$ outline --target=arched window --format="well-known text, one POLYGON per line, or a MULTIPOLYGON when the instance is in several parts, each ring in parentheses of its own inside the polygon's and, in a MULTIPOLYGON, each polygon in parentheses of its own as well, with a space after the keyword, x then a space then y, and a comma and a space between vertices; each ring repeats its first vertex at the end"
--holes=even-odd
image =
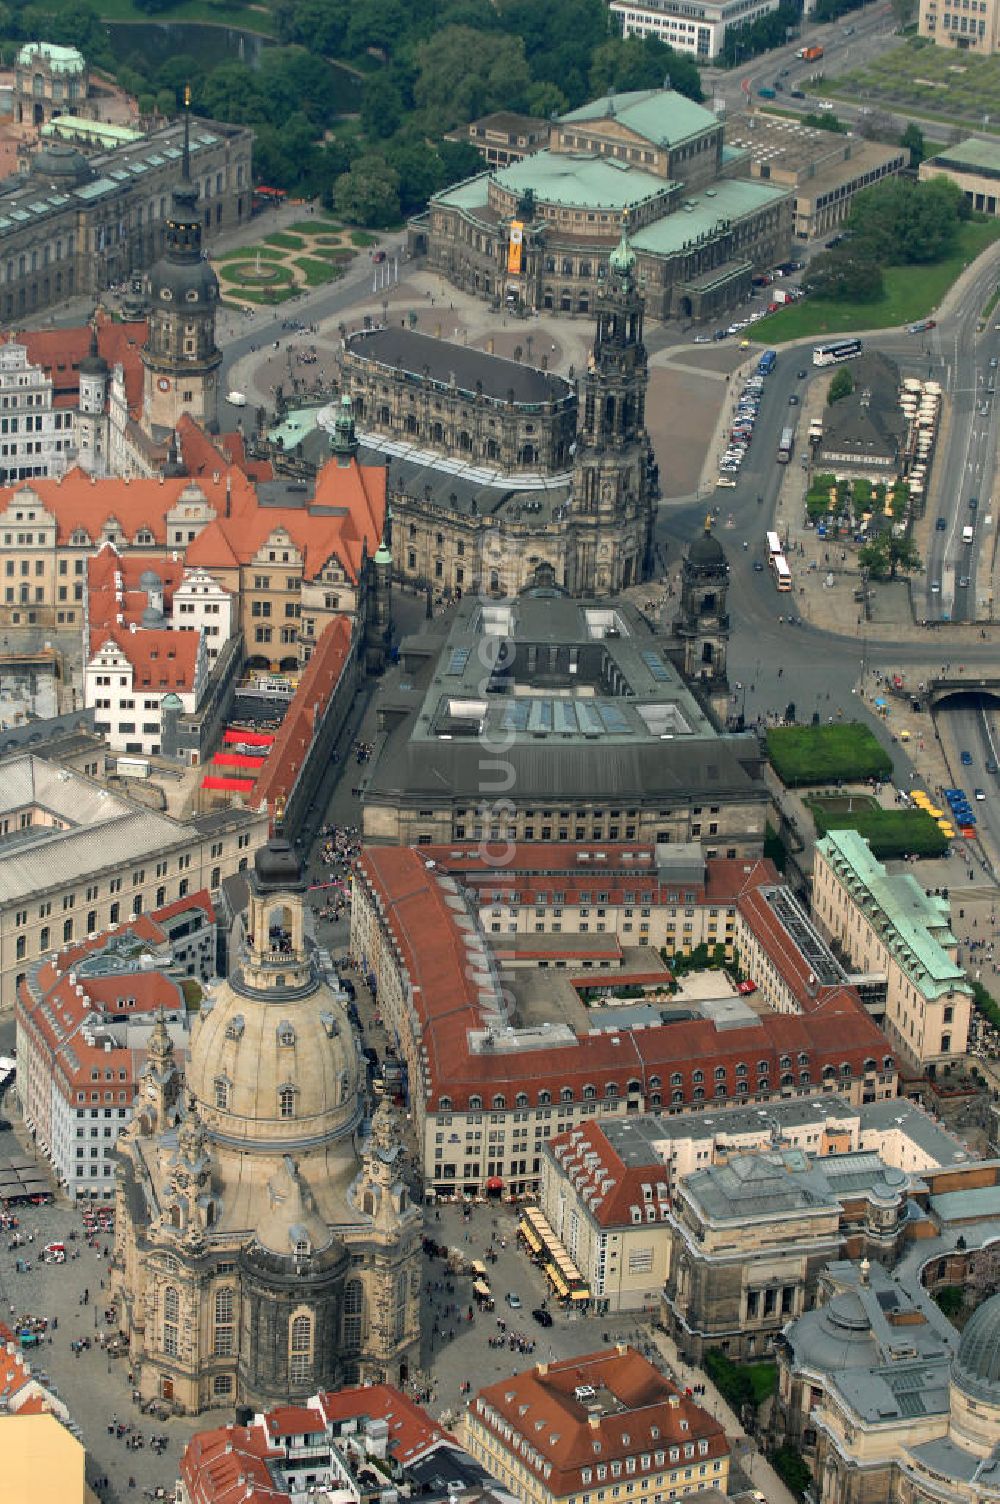
POLYGON ((682 1086, 683 1082, 682 1074, 678 1072, 673 1072, 670 1078, 671 1086, 677 1087, 682 1086))
POLYGON ((228 1109, 229 1103, 229 1081, 224 1077, 217 1077, 214 1081, 214 1095, 216 1108, 223 1110, 228 1109))
POLYGON ((809 1064, 809 1059, 808 1054, 804 1052, 800 1052, 798 1056, 798 1063, 800 1067, 807 1067, 809 1064))
POLYGON ((352 1279, 345 1284, 343 1311, 343 1343, 346 1350, 356 1351, 361 1347, 364 1309, 364 1288, 361 1279, 352 1279))
POLYGON ((214 1336, 213 1351, 216 1356, 232 1356, 234 1352, 234 1292, 232 1287, 226 1286, 216 1291, 214 1302, 214 1336))
POLYGON ((699 1069, 693 1073, 692 1079, 695 1084, 702 1084, 704 1081, 704 1073, 699 1069))
POLYGON ((472 1111, 482 1111, 482 1098, 478 1095, 472 1095, 469 1099, 469 1109, 472 1111))
POLYGON ((495 1110, 504 1110, 506 1106, 505 1098, 503 1094, 495 1094, 492 1100, 492 1105, 495 1110))
MULTIPOLYGON (((538 1105, 543 1106, 547 1106, 551 1104, 552 1099, 551 1092, 546 1089, 542 1089, 538 1095, 538 1105)), ((520 1096, 524 1094, 519 1094, 519 1100, 518 1105, 523 1105, 528 1106, 528 1100, 525 1094, 523 1104, 520 1101, 520 1096)))
POLYGON ((715 1086, 715 1097, 725 1097, 727 1093, 727 1087, 724 1081, 715 1086))
POLYGON ((877 1069, 877 1064, 874 1058, 867 1058, 864 1062, 864 1069, 866 1073, 875 1072, 877 1069))
POLYGON ((769 1073, 769 1062, 765 1060, 758 1061, 757 1069, 759 1074, 765 1075, 769 1073))
POLYGON ((439 1107, 441 1111, 451 1111, 452 1107, 452 1099, 447 1096, 442 1096, 439 1100, 439 1107))
POLYGON ((829 1080, 835 1078, 836 1074, 835 1068, 831 1065, 828 1064, 823 1067, 822 1076, 824 1080, 829 1080))
POLYGON ((295 1115, 295 1088, 289 1084, 281 1088, 279 1092, 279 1116, 283 1119, 292 1119, 295 1115))
POLYGON ((560 1101, 564 1103, 569 1103, 573 1101, 574 1096, 572 1088, 564 1087, 560 1091, 560 1101))
POLYGON ((289 1380, 292 1385, 301 1385, 307 1382, 312 1372, 313 1323, 310 1315, 298 1314, 291 1319, 289 1333, 289 1380))
POLYGON ((679 1104, 683 1103, 683 1092, 679 1090, 674 1090, 671 1095, 671 1099, 674 1104, 679 1104))
POLYGON ((794 1083, 794 1078, 790 1072, 786 1072, 781 1075, 780 1083, 782 1087, 791 1087, 794 1083))
POLYGON ((782 1070, 787 1070, 791 1068, 791 1058, 787 1054, 781 1056, 779 1064, 782 1070))
POLYGON ((746 1063, 741 1062, 736 1065, 735 1073, 738 1078, 745 1078, 749 1072, 746 1063))
POLYGON ((847 1062, 843 1062, 840 1067, 841 1077, 849 1077, 852 1073, 850 1064, 847 1062))
POLYGON ((618 1096, 618 1085, 614 1082, 607 1082, 605 1086, 605 1098, 614 1098, 618 1096))
POLYGON ((583 1091, 583 1096, 585 1100, 593 1100, 596 1096, 596 1087, 590 1084, 584 1086, 583 1091))
POLYGON ((163 1302, 163 1353, 169 1357, 176 1357, 178 1353, 178 1329, 180 1310, 179 1292, 176 1287, 168 1286, 164 1289, 163 1302))
POLYGON ((803 1070, 799 1072, 800 1084, 809 1084, 812 1076, 808 1070, 803 1070))
POLYGON ((660 1088, 662 1084, 661 1079, 658 1075, 652 1075, 649 1079, 649 1086, 652 1091, 660 1088))
POLYGON ((634 1078, 628 1081, 627 1086, 627 1094, 631 1096, 641 1094, 642 1088, 640 1081, 634 1078))
POLYGON ((724 1081, 726 1077, 726 1070, 723 1066, 715 1067, 714 1078, 717 1081, 724 1081))
POLYGON ((704 1087, 696 1087, 693 1092, 693 1096, 694 1100, 699 1101, 703 1100, 705 1096, 704 1087))
POLYGON ((886 1071, 892 1071, 894 1068, 894 1062, 892 1056, 886 1056, 883 1060, 883 1069, 886 1071))

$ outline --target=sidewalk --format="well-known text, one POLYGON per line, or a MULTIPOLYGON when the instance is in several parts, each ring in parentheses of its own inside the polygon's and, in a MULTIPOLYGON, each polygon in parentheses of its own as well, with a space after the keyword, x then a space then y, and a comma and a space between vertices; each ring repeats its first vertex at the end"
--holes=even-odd
POLYGON ((689 1365, 680 1357, 674 1340, 666 1333, 654 1326, 651 1336, 681 1387, 693 1387, 695 1383, 704 1385, 705 1393, 697 1401, 722 1424, 732 1447, 734 1463, 738 1462, 753 1485, 764 1493, 769 1504, 800 1504, 779 1477, 758 1447, 756 1441, 749 1437, 711 1380, 702 1369, 689 1365))

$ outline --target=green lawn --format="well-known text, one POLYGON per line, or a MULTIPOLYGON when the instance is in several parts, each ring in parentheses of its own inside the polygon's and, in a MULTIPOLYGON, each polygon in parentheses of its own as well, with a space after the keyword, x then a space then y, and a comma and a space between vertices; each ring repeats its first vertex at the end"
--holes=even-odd
POLYGON ((342 273, 342 267, 328 261, 305 257, 296 259, 293 265, 304 274, 308 286, 315 286, 337 279, 342 273))
POLYGON ((265 244, 288 250, 304 250, 306 242, 301 236, 279 231, 265 237, 265 244))
POLYGON ((283 253, 281 249, 263 244, 233 249, 211 259, 223 264, 235 261, 253 261, 259 251, 262 260, 283 260, 283 253))
POLYGON ((743 1365, 750 1379, 754 1395, 754 1402, 758 1406, 775 1392, 777 1387, 777 1366, 775 1362, 766 1361, 743 1365))
POLYGON ((848 782, 861 781, 876 776, 887 776, 891 771, 891 759, 872 732, 859 722, 835 722, 828 725, 773 727, 767 731, 766 752, 779 778, 788 786, 828 783, 839 779, 848 782))
POLYGON ((929 266, 892 266, 884 269, 884 296, 872 303, 837 302, 806 298, 754 324, 753 340, 771 344, 816 336, 890 327, 916 321, 930 314, 962 271, 1000 235, 1000 221, 964 223, 960 229, 959 247, 954 255, 943 261, 929 266))
POLYGON ((317 215, 316 218, 295 222, 289 226, 291 232, 307 236, 340 231, 344 228, 340 222, 322 215, 317 215))
POLYGON ((298 285, 259 291, 239 288, 239 296, 241 300, 259 305, 278 304, 300 295, 301 289, 298 285))
POLYGON ((379 238, 375 235, 363 230, 352 230, 350 234, 350 239, 353 245, 359 248, 364 248, 376 246, 379 238))

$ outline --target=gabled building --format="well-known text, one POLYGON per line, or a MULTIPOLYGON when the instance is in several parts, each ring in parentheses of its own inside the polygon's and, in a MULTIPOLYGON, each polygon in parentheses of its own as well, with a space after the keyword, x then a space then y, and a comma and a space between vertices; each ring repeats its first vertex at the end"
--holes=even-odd
POLYGON ((894 480, 902 464, 908 425, 900 405, 899 372, 893 361, 878 352, 869 352, 851 363, 850 373, 854 384, 852 392, 825 409, 823 432, 814 460, 815 466, 840 474, 846 471, 866 476, 874 482, 894 480))
POLYGON ((533 1368, 480 1389, 465 1413, 460 1437, 473 1455, 525 1504, 555 1504, 588 1494, 599 1495, 603 1485, 631 1489, 637 1502, 676 1498, 710 1488, 726 1493, 730 1461, 729 1446, 721 1424, 678 1390, 654 1365, 632 1348, 620 1344, 614 1348, 556 1362, 540 1362, 533 1368))

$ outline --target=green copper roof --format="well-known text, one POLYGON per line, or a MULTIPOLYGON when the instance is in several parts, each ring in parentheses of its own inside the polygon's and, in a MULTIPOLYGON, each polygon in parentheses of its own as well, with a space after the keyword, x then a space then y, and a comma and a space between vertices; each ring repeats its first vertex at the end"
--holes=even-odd
POLYGON ((627 234, 624 230, 619 243, 609 255, 609 264, 613 272, 624 274, 630 273, 635 266, 636 256, 630 245, 627 234))
POLYGON ((951 928, 949 901, 927 893, 909 872, 891 876, 873 855, 869 843, 854 830, 837 829, 818 841, 816 849, 825 857, 864 914, 873 921, 880 917, 889 923, 883 935, 908 979, 923 996, 930 1001, 947 992, 971 993, 964 969, 950 958, 945 948, 957 944, 951 928))
POLYGON ((721 222, 738 220, 789 196, 789 190, 749 179, 720 179, 708 188, 682 199, 675 211, 634 233, 630 239, 635 252, 656 255, 672 255, 690 243, 716 232, 721 222))
POLYGON ((496 180, 503 188, 521 196, 530 188, 538 201, 597 210, 601 209, 621 212, 670 191, 676 185, 643 170, 611 159, 586 154, 558 153, 542 150, 496 172, 496 180))
POLYGON ((21 47, 18 54, 18 63, 23 66, 31 66, 36 57, 45 58, 53 72, 72 73, 83 73, 85 65, 84 57, 76 48, 43 42, 30 42, 21 47))
POLYGON ((612 116, 623 125, 656 145, 671 145, 719 126, 713 112, 672 90, 656 89, 630 92, 612 96, 603 96, 560 117, 558 124, 603 120, 612 116))
POLYGON ((976 138, 968 138, 956 144, 945 147, 928 160, 925 169, 928 174, 933 167, 960 169, 983 170, 996 174, 1000 172, 1000 143, 976 138))

